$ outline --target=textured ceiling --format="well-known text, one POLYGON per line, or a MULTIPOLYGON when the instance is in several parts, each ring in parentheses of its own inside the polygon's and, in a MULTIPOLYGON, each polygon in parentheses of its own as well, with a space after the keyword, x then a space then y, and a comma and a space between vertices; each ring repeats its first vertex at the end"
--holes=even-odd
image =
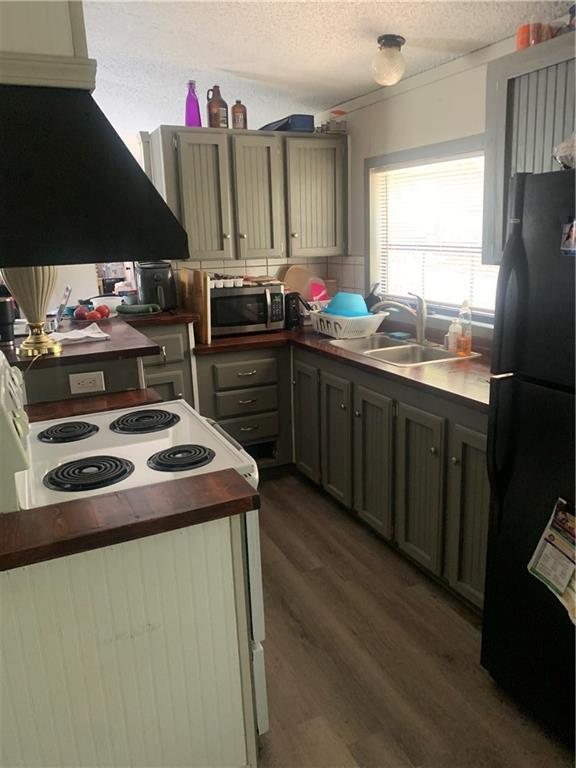
POLYGON ((93 2, 86 0, 85 9, 89 54, 98 60, 96 99, 120 133, 154 129, 158 124, 182 123, 187 79, 197 79, 203 117, 205 91, 215 83, 221 84, 222 94, 230 106, 239 97, 248 107, 249 127, 254 128, 293 112, 318 112, 347 99, 375 89, 370 76, 370 62, 376 48, 375 37, 384 32, 402 34, 408 39, 403 51, 407 62, 406 78, 513 35, 516 26, 532 18, 549 21, 565 14, 568 2, 486 2, 479 0, 464 2, 333 2, 329 0, 322 2, 244 2, 93 2))

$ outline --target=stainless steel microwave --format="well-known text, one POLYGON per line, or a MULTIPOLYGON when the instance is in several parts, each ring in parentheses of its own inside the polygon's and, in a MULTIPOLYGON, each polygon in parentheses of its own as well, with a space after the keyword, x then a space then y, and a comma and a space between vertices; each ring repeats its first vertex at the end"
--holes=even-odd
POLYGON ((211 322, 212 336, 230 335, 283 329, 285 325, 284 285, 231 288, 216 288, 210 290, 211 322))

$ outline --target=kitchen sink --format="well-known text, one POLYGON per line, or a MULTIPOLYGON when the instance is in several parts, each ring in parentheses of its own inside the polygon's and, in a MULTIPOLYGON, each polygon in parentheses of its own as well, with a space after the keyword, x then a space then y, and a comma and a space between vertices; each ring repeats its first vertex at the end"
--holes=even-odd
POLYGON ((463 357, 439 347, 423 346, 416 344, 403 344, 403 345, 388 349, 378 349, 368 350, 363 353, 373 358, 400 367, 413 367, 435 363, 464 360, 468 357, 476 357, 479 353, 473 353, 469 356, 463 357))
POLYGON ((367 337, 355 339, 333 339, 329 341, 334 346, 354 352, 362 354, 366 354, 389 348, 395 348, 401 346, 405 346, 406 342, 396 340, 390 338, 384 334, 374 334, 367 337))
POLYGON ((357 339, 348 339, 330 340, 331 345, 359 354, 368 356, 372 358, 395 366, 408 368, 438 363, 464 360, 470 357, 477 357, 480 353, 472 353, 468 356, 463 357, 436 346, 430 346, 392 339, 384 334, 375 334, 368 337, 357 339))

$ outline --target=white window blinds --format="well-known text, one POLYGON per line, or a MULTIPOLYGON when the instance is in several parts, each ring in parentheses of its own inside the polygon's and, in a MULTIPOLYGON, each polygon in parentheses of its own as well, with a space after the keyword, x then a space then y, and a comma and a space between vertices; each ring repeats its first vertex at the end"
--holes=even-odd
POLYGON ((432 303, 459 306, 465 298, 475 310, 493 311, 498 267, 481 265, 483 179, 484 157, 476 156, 389 170, 373 169, 371 182, 372 238, 372 253, 377 275, 387 294, 405 296, 411 292, 420 294, 432 303))

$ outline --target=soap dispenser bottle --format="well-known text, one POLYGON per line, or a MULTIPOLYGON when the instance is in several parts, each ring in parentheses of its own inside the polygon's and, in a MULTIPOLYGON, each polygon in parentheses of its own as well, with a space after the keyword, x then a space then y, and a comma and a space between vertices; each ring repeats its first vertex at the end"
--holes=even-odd
POLYGON ((459 314, 458 322, 461 328, 460 334, 457 341, 457 353, 461 356, 467 356, 471 354, 472 348, 472 316, 468 301, 466 299, 462 305, 459 314))
POLYGON ((458 318, 454 318, 452 322, 449 327, 447 337, 448 335, 448 351, 455 353, 459 352, 458 351, 458 342, 461 336, 462 332, 462 327, 460 323, 458 318))

